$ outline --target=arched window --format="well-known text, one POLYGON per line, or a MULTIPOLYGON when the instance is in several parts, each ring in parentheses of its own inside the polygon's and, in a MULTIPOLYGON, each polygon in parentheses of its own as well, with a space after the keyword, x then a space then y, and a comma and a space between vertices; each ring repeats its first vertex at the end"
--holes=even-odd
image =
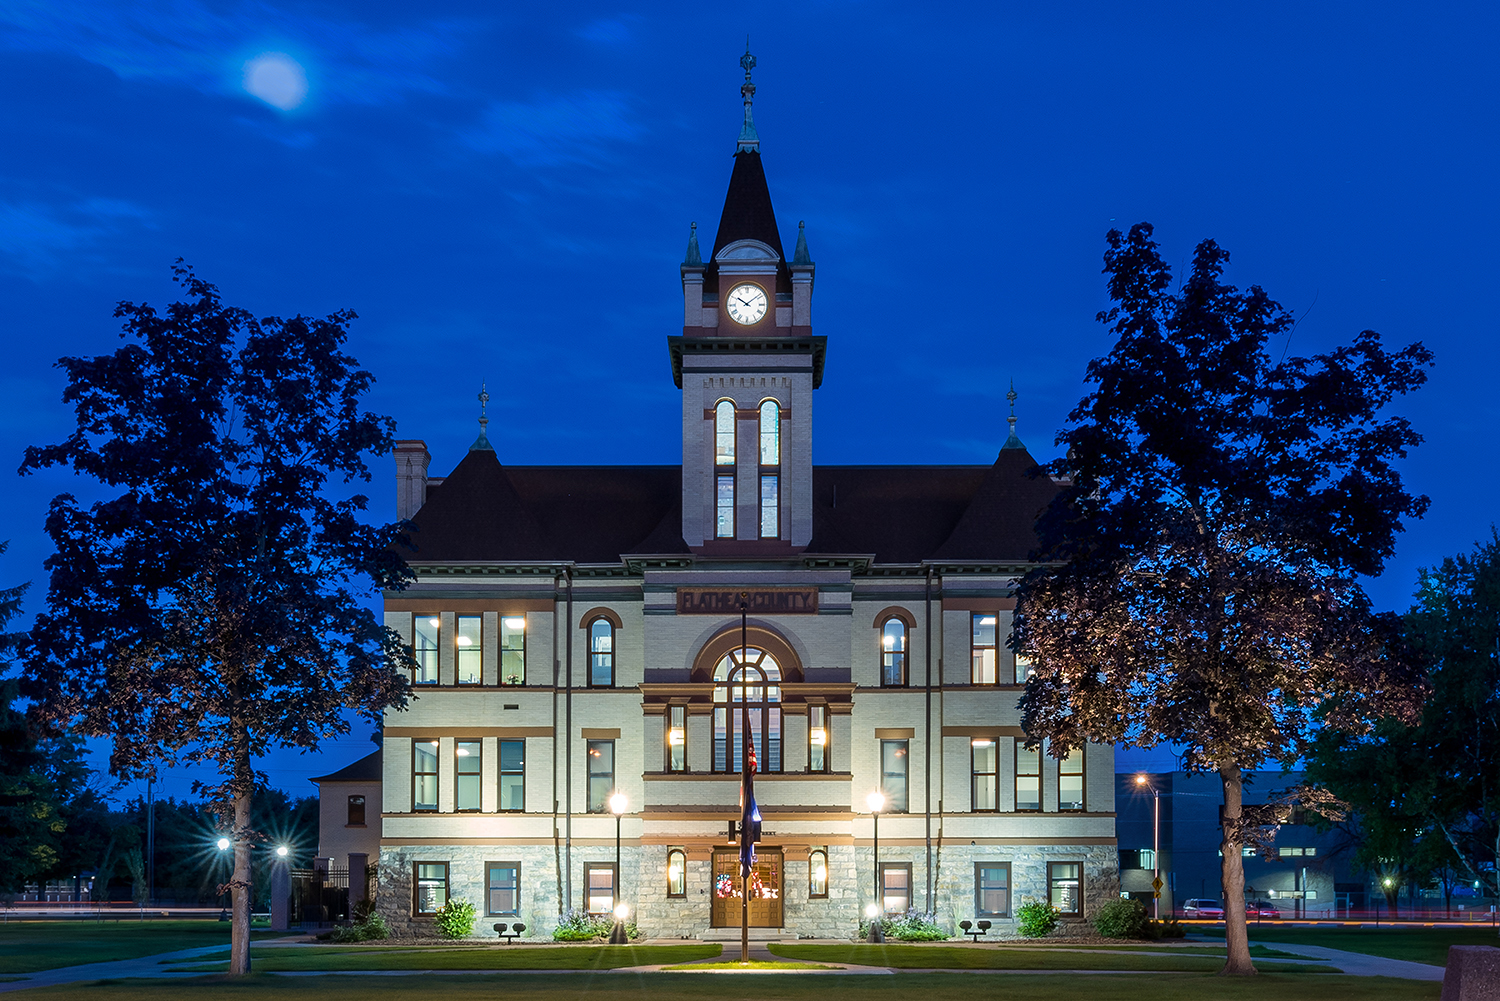
POLYGON ((737 647, 722 657, 714 670, 714 730, 713 771, 739 773, 743 767, 744 731, 746 716, 754 746, 758 772, 781 772, 781 751, 782 711, 780 707, 780 667, 766 650, 751 646, 743 651, 745 669, 740 670, 742 650, 737 647), (762 686, 755 666, 764 672, 767 684, 762 686), (740 684, 742 677, 751 683, 744 689, 740 684), (730 740, 731 726, 734 740, 730 740))
POLYGON ((686 878, 685 867, 686 857, 683 851, 674 849, 668 852, 667 863, 667 897, 672 898, 686 897, 686 878))
POLYGON ((589 627, 590 660, 589 686, 594 687, 612 687, 614 683, 614 625, 607 619, 601 617, 594 620, 589 627))
POLYGON ((780 536, 779 486, 779 467, 780 459, 779 432, 780 416, 778 403, 773 400, 766 400, 761 404, 759 414, 759 483, 760 517, 759 534, 761 538, 775 539, 780 536))
POLYGON ((901 619, 893 617, 886 620, 881 631, 882 686, 905 686, 907 682, 907 665, 906 660, 907 638, 907 626, 901 619))
POLYGON ((815 849, 809 855, 809 897, 816 898, 826 898, 828 894, 828 872, 826 851, 822 849, 815 849))
POLYGON ((759 435, 760 449, 759 464, 763 466, 776 466, 780 465, 779 430, 780 421, 779 404, 773 400, 766 400, 760 405, 759 418, 759 435))
POLYGON ((734 403, 723 399, 715 407, 715 538, 735 538, 735 463, 736 413, 734 403))
POLYGON ((735 462, 735 446, 736 416, 734 402, 727 400, 721 400, 715 406, 715 431, 716 453, 715 464, 721 466, 733 466, 735 462))

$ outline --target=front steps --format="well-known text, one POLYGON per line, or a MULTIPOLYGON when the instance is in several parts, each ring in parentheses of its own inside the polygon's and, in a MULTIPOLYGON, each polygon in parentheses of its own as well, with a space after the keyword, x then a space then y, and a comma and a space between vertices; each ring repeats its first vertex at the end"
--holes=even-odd
MULTIPOLYGON (((741 927, 726 927, 724 928, 711 928, 699 933, 697 938, 702 941, 714 942, 737 943, 741 941, 741 927)), ((763 942, 780 941, 797 936, 778 928, 751 927, 748 936, 750 942, 763 942)))

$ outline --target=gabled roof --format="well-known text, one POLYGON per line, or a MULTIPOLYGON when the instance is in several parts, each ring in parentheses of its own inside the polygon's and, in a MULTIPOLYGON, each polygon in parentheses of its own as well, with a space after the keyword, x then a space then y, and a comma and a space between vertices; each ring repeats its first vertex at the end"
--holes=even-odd
POLYGON ((1030 476, 1037 463, 1013 433, 981 481, 951 534, 930 556, 936 560, 977 561, 1025 559, 1038 545, 1035 523, 1060 489, 1047 475, 1030 476))
POLYGON ((382 752, 377 749, 364 757, 331 774, 310 779, 313 783, 336 782, 377 782, 383 779, 382 762, 382 752))

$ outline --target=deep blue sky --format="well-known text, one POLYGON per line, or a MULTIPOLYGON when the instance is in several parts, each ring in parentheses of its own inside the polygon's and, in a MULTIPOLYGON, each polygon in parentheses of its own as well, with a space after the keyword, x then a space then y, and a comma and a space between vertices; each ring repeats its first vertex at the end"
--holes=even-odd
MULTIPOLYGON (((1417 568, 1472 544, 1496 518, 1497 227, 1497 16, 1491 4, 952 4, 806 2, 735 5, 161 2, 0 1, 0 325, 7 363, 0 372, 0 471, 17 466, 25 445, 59 440, 71 427, 54 358, 115 348, 118 299, 170 300, 169 264, 182 255, 233 302, 263 315, 357 310, 351 349, 380 379, 370 403, 432 448, 435 474, 447 471, 474 437, 479 380, 489 380, 493 439, 504 463, 672 463, 680 460, 678 401, 663 339, 681 324, 678 267, 692 220, 713 234, 740 124, 738 60, 747 30, 758 61, 756 122, 786 246, 803 218, 819 270, 813 322, 830 339, 826 382, 816 398, 816 462, 989 463, 1004 437, 1003 390, 1015 378, 1021 436, 1040 459, 1079 394, 1086 360, 1103 352, 1101 257, 1105 230, 1148 219, 1174 261, 1211 235, 1232 251, 1231 281, 1258 284, 1302 316, 1291 350, 1321 351, 1368 326, 1397 344, 1421 338, 1439 358, 1428 388, 1398 405, 1428 439, 1403 470, 1434 502, 1370 592, 1381 607, 1406 608, 1417 568), (287 111, 246 91, 247 65, 271 52, 303 67, 306 99, 287 111)), ((33 579, 32 610, 45 589, 43 513, 64 475, 12 479, 0 497, 11 552, 0 561, 0 583, 33 579)), ((370 749, 362 728, 321 758, 277 754, 272 779, 290 790, 370 749)), ((381 515, 393 514, 393 489, 384 464, 372 489, 381 515)), ((260 88, 281 105, 297 95, 260 88)))

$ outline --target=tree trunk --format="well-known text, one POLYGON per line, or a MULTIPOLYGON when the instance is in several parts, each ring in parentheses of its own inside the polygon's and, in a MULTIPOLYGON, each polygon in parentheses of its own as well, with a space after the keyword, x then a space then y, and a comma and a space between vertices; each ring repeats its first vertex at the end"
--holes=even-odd
POLYGON ((1257 973, 1251 959, 1249 950, 1244 888, 1245 884, 1241 840, 1237 834, 1232 833, 1242 816, 1242 773, 1238 766, 1233 764, 1219 768, 1223 788, 1224 812, 1221 871, 1224 899, 1227 960, 1219 975, 1251 976, 1257 973))
POLYGON ((251 825, 251 813, 254 778, 248 736, 243 727, 239 727, 232 780, 234 820, 233 829, 234 851, 234 866, 231 884, 231 928, 230 977, 250 974, 250 945, 253 884, 251 854, 254 836, 251 825))

